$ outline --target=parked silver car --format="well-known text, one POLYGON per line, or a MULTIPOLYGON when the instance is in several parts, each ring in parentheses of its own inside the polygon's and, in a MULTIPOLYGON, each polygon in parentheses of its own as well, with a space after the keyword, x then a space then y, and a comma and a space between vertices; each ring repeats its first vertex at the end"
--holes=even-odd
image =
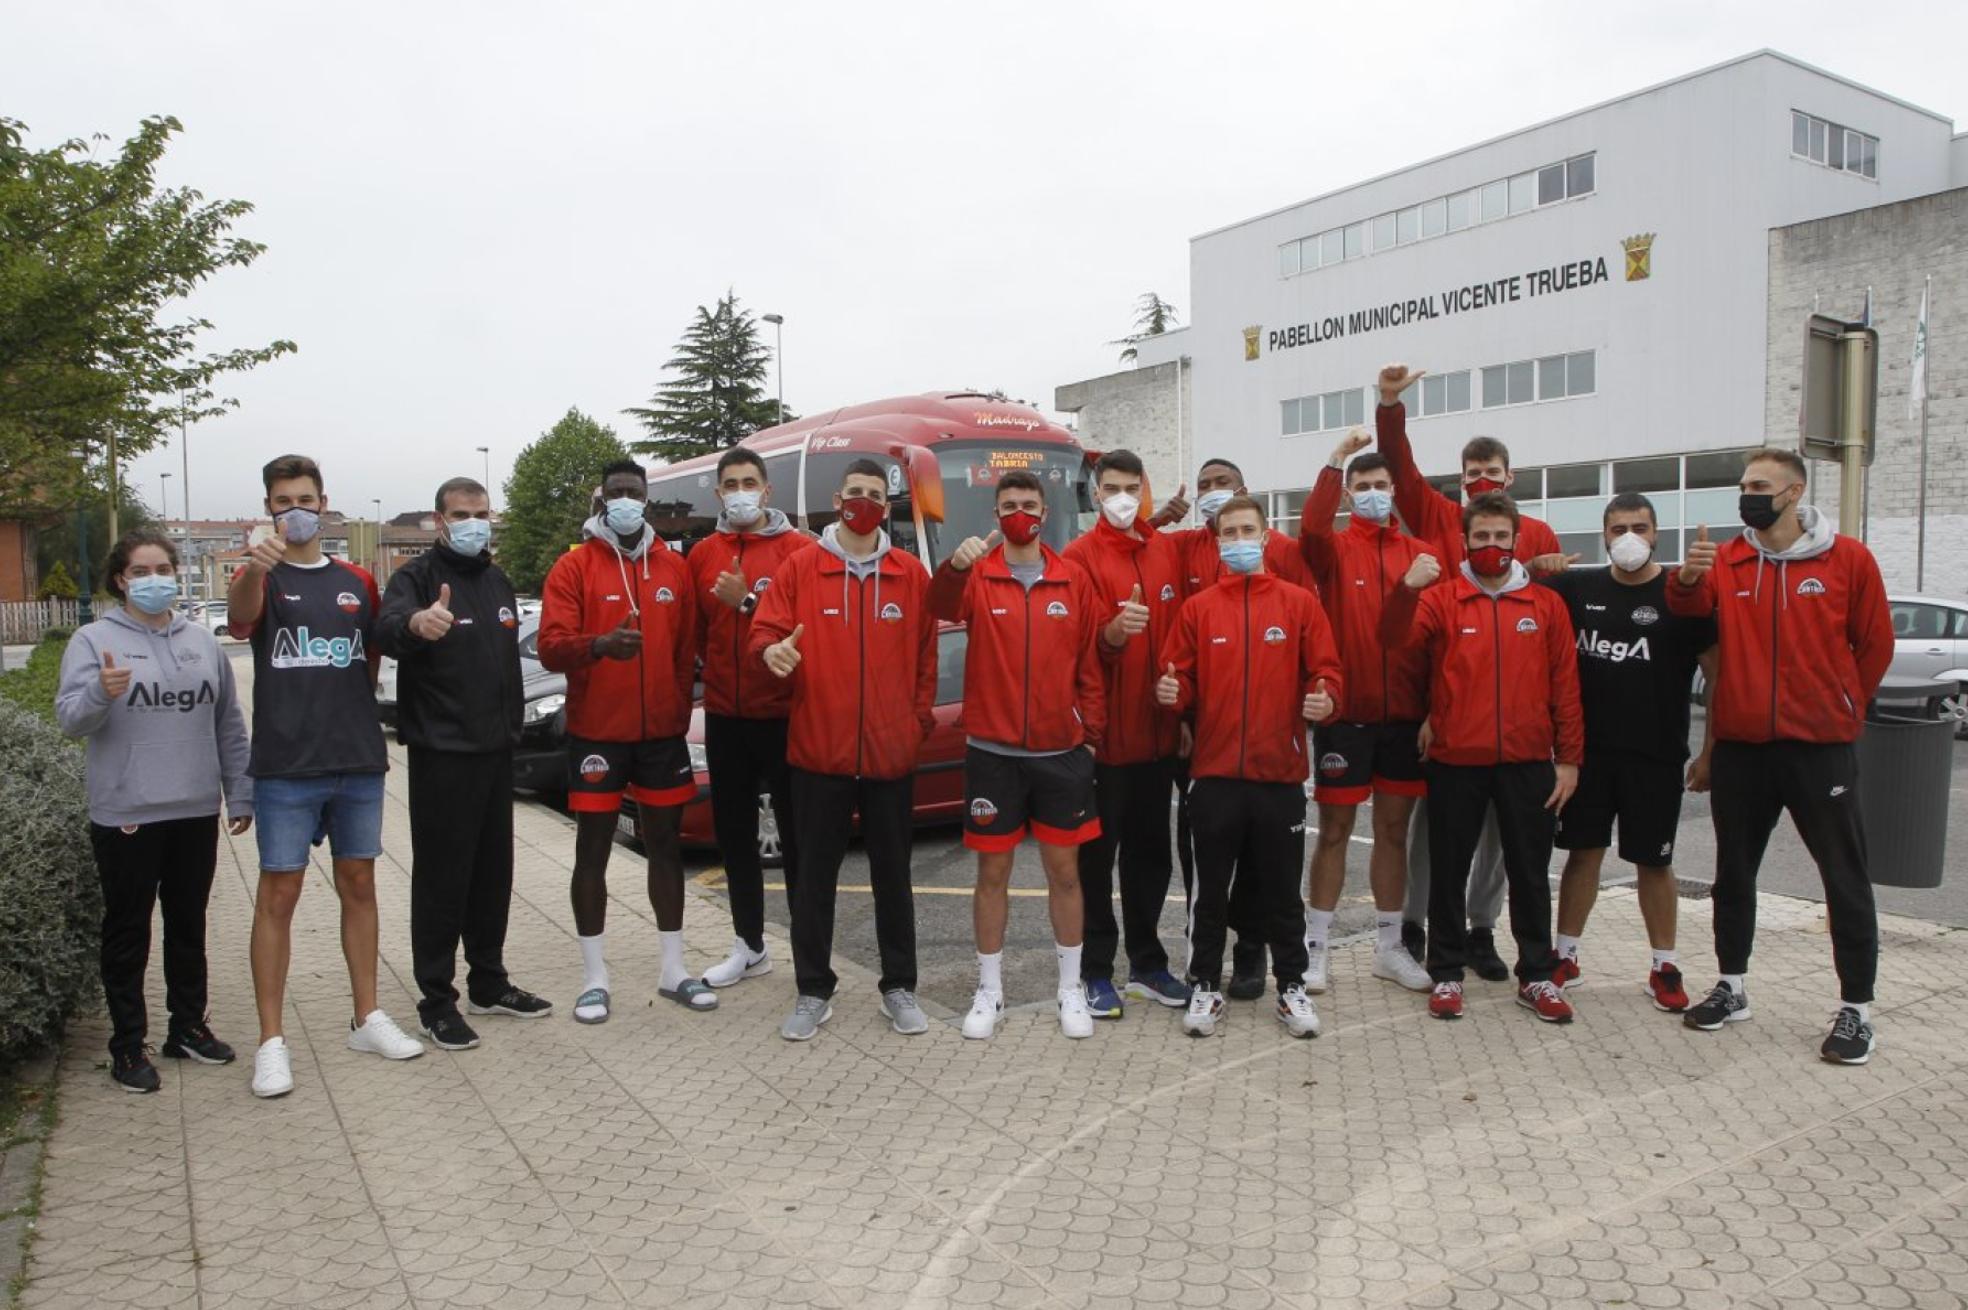
MULTIPOLYGON (((1889 673, 1903 677, 1934 679, 1968 685, 1968 599, 1924 595, 1888 596, 1895 639, 1895 652, 1889 673)), ((1968 711, 1968 695, 1960 690, 1941 699, 1944 706, 1953 712, 1957 720, 1957 737, 1968 737, 1968 721, 1961 716, 1968 711)))

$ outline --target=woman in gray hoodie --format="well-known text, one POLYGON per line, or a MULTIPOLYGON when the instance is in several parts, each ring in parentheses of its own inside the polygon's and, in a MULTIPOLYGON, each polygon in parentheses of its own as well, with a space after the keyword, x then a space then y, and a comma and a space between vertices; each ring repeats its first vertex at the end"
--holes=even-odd
POLYGON ((153 529, 125 533, 112 550, 103 571, 109 591, 124 604, 76 632, 64 653, 55 714, 64 733, 87 739, 87 778, 91 839, 105 901, 100 965, 111 1022, 112 1078, 128 1092, 158 1091, 160 1079, 146 1052, 145 980, 153 906, 161 900, 164 920, 164 970, 170 1025, 163 1055, 210 1064, 230 1063, 235 1051, 213 1035, 206 1021, 205 913, 215 870, 219 805, 224 798, 232 835, 243 833, 252 823, 252 785, 247 773, 249 742, 230 663, 209 631, 178 614, 177 553, 167 538, 153 529))

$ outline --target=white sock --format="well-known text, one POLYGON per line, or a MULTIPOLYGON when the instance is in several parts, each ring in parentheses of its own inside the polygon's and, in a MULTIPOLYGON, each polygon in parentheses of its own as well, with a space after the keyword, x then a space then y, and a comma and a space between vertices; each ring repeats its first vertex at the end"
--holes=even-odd
POLYGON ((1084 945, 1067 946, 1056 943, 1056 951, 1059 974, 1059 991, 1063 993, 1069 992, 1081 985, 1081 963, 1084 945))
POLYGON ((1305 939, 1309 949, 1320 949, 1326 946, 1335 910, 1321 910, 1308 907, 1305 913, 1305 939))
POLYGON ((1676 952, 1674 948, 1656 949, 1652 950, 1653 966, 1657 969, 1665 965, 1671 965, 1676 963, 1676 952))
POLYGON ((1001 999, 1003 994, 1001 971, 1002 967, 1002 951, 990 954, 979 953, 977 957, 979 968, 979 990, 1001 999))
POLYGON ((1847 1008, 1856 1010, 1862 1022, 1870 1022, 1870 1003, 1854 1003, 1841 1000, 1839 1003, 1841 1008, 1847 1008))
POLYGON ((1383 952, 1389 952, 1402 945, 1403 919, 1400 911, 1376 913, 1377 949, 1383 952))
POLYGON ((1719 977, 1721 982, 1729 987, 1736 995, 1741 996, 1745 991, 1745 974, 1724 974, 1719 977))
POLYGON ((690 977, 684 963, 683 935, 681 931, 667 932, 659 930, 658 936, 661 945, 662 959, 660 987, 666 990, 674 990, 690 977))
POLYGON ((1562 958, 1576 961, 1580 942, 1579 937, 1557 934, 1555 940, 1557 954, 1562 958))
POLYGON ((604 956, 605 933, 598 933, 592 936, 577 936, 582 951, 584 970, 583 991, 609 988, 609 975, 604 956))

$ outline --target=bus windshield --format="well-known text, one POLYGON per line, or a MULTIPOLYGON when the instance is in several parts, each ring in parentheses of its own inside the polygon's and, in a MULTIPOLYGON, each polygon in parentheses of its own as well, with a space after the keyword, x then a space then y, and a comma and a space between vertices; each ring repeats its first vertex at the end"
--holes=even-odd
POLYGON ((1034 473, 1044 486, 1047 511, 1042 540, 1055 550, 1062 550, 1078 533, 1084 503, 1086 474, 1080 450, 1065 445, 1023 444, 1014 439, 1002 442, 948 443, 935 447, 943 484, 945 521, 924 523, 929 537, 926 554, 932 565, 942 560, 969 536, 986 537, 995 528, 994 495, 999 476, 1016 468, 1034 473))

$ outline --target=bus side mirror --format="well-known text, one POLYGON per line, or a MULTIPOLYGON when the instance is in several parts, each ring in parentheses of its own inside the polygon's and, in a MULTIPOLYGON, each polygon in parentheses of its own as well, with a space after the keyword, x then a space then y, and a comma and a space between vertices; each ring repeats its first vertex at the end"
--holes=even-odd
POLYGON ((924 521, 942 523, 945 519, 945 495, 939 460, 929 448, 917 446, 899 449, 895 453, 901 456, 907 469, 910 493, 914 498, 917 509, 924 521))

